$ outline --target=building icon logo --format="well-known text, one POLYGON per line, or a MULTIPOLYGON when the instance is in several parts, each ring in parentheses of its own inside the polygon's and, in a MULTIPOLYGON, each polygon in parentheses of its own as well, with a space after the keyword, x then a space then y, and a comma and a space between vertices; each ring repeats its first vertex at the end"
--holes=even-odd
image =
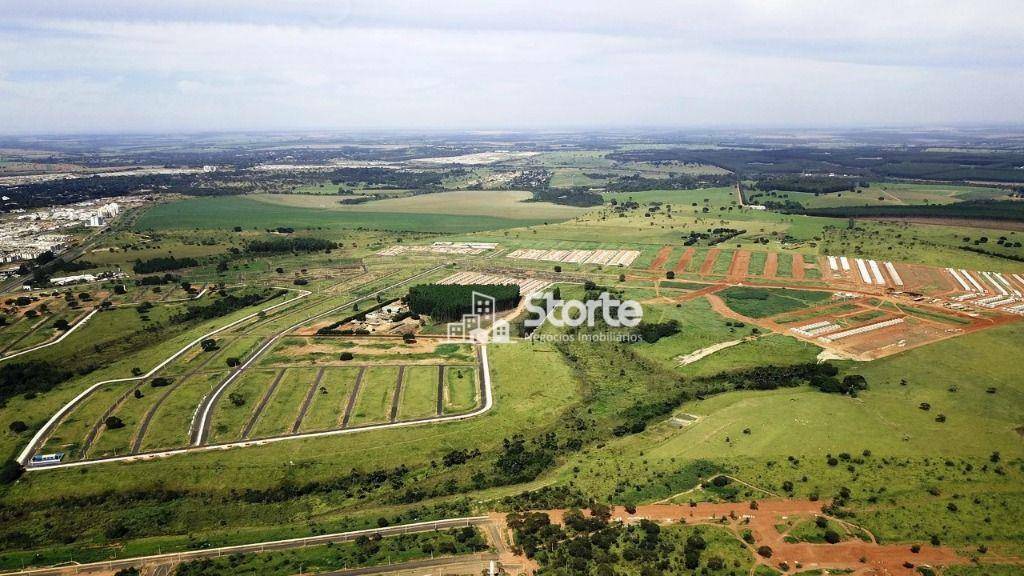
POLYGON ((447 323, 447 338, 451 340, 476 344, 494 343, 499 344, 511 342, 510 325, 505 319, 496 319, 496 299, 488 295, 474 291, 472 295, 472 312, 463 315, 460 321, 447 323))

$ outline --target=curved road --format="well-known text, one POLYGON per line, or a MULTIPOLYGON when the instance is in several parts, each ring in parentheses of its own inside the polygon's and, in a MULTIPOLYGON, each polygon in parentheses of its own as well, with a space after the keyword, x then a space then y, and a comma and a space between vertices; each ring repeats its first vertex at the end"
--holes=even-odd
MULTIPOLYGON (((5 575, 42 576, 59 576, 97 572, 107 573, 125 568, 164 563, 177 563, 205 558, 213 558, 236 553, 259 553, 269 551, 285 550, 309 546, 352 541, 361 536, 370 536, 378 534, 382 536, 429 532, 437 530, 486 525, 494 521, 488 516, 478 516, 446 519, 328 534, 299 538, 171 553, 48 568, 31 569, 4 573, 5 575)), ((449 563, 456 558, 448 558, 449 563)))
POLYGON ((26 466, 34 453, 38 450, 56 427, 70 411, 101 386, 112 383, 127 382, 147 379, 203 340, 257 316, 262 312, 265 313, 310 295, 309 291, 302 290, 298 296, 260 310, 230 323, 201 336, 190 342, 146 373, 139 376, 101 381, 89 387, 80 393, 62 407, 40 428, 17 458, 21 465, 26 466))
MULTIPOLYGON (((39 471, 62 468, 78 467, 102 463, 139 461, 166 457, 184 453, 217 450, 260 445, 288 440, 349 434, 374 430, 406 427, 424 424, 463 420, 478 416, 491 410, 494 403, 486 345, 479 345, 477 351, 481 372, 481 385, 482 405, 474 411, 462 414, 426 418, 415 420, 352 428, 347 428, 218 444, 205 444, 209 430, 212 410, 223 391, 283 336, 303 325, 343 309, 367 298, 371 298, 441 269, 446 265, 442 264, 341 305, 306 318, 278 332, 265 343, 214 390, 203 399, 195 412, 190 433, 192 446, 164 451, 33 466, 30 461, 31 457, 45 442, 49 435, 69 412, 100 386, 111 383, 139 380, 150 377, 169 363, 202 340, 232 327, 259 314, 254 313, 196 339, 143 375, 136 377, 102 381, 88 388, 62 407, 37 433, 19 456, 18 461, 29 471, 39 471)), ((309 295, 306 291, 301 295, 261 311, 265 312, 309 295)))

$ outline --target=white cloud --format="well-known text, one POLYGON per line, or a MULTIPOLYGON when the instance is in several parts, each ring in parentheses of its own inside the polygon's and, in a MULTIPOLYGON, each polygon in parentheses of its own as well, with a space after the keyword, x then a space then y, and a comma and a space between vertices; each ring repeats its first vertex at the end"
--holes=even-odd
POLYGON ((740 0, 702 3, 524 2, 284 2, 225 0, 218 2, 132 3, 88 0, 72 3, 41 1, 3 10, 12 17, 0 29, 0 131, 88 131, 414 127, 478 127, 818 125, 1017 122, 1024 118, 1024 31, 1024 15, 1010 2, 799 2, 740 0))

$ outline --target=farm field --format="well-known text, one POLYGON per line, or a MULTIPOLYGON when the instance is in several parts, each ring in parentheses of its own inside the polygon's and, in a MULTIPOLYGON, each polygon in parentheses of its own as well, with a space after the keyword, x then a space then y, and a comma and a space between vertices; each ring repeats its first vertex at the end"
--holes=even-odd
MULTIPOLYGON (((598 553, 601 537, 622 536, 603 565, 636 576, 655 533, 667 560, 658 570, 712 575, 813 573, 822 566, 780 566, 785 550, 890 546, 912 562, 914 545, 958 559, 938 573, 971 575, 970 567, 1021 566, 1024 504, 1024 389, 1013 359, 1024 347, 1024 256, 1011 225, 897 222, 801 215, 749 207, 758 200, 806 200, 811 208, 862 198, 882 204, 952 204, 977 200, 1005 201, 1007 187, 880 176, 875 161, 844 165, 855 145, 750 142, 724 136, 714 146, 618 136, 588 141, 551 134, 527 146, 519 133, 493 133, 402 147, 394 136, 358 145, 346 142, 252 149, 251 166, 207 170, 183 196, 160 187, 128 217, 90 234, 78 262, 57 262, 48 274, 104 273, 86 285, 15 287, 0 311, 0 411, 4 482, 0 486, 0 569, 94 561, 479 516, 501 523, 508 512, 664 504, 687 513, 698 503, 736 514, 691 522, 635 523, 582 539, 593 554, 567 554, 581 521, 535 560, 549 572, 598 553), (535 331, 524 321, 537 313, 510 295, 495 306, 457 286, 518 285, 520 296, 538 291, 597 305, 594 325, 561 326, 555 313, 535 331), (753 182, 779 175, 807 186, 831 186, 824 178, 864 179, 861 193, 755 196, 753 182), (602 297, 639 303, 639 325, 618 325, 602 313, 602 297), (59 337, 58 319, 72 321, 96 309, 93 319, 62 341, 13 359, 3 355, 59 337), (851 175, 834 176, 815 159, 793 170, 776 146, 795 156, 819 150, 851 175), (743 536, 767 527, 780 548, 773 561, 743 536), (757 505, 800 508, 785 518, 756 518, 757 505), (704 543, 697 568, 683 567, 699 533, 704 543), (447 335, 451 320, 466 328, 466 340, 447 335), (714 156, 734 151, 716 166, 688 155, 714 156), (492 339, 507 326, 510 342, 492 339), (421 299, 432 289, 449 296, 421 299)), ((494 534, 430 532, 251 555, 227 554, 189 568, 212 574, 262 569, 280 576, 405 559, 438 559, 453 550, 499 555, 480 540, 494 534)), ((833 571, 862 569, 847 557, 833 571)))
MULTIPOLYGON (((325 229, 329 231, 359 227, 400 231, 443 232, 453 233, 541 224, 558 220, 558 216, 544 217, 544 205, 538 204, 536 209, 521 209, 528 217, 506 218, 477 213, 487 204, 479 202, 475 212, 448 213, 444 211, 445 204, 427 204, 442 212, 417 212, 420 202, 407 206, 419 197, 377 201, 388 205, 378 211, 332 210, 325 211, 319 204, 320 196, 305 200, 300 195, 296 205, 289 203, 293 196, 283 196, 280 202, 271 202, 245 196, 218 198, 196 198, 155 205, 135 222, 135 230, 199 229, 228 230, 239 225, 249 228, 261 229, 288 226, 298 229, 325 229)), ((516 196, 506 202, 517 202, 520 196, 516 196)), ((566 211, 556 208, 556 212, 564 216, 566 211)))

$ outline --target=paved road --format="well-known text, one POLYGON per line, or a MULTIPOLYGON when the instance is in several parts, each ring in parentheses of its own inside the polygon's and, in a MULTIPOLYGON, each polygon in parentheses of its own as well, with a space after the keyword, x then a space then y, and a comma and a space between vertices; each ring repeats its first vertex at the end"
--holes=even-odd
POLYGON ((220 396, 228 386, 251 366, 282 337, 305 324, 336 313, 369 298, 374 298, 395 288, 407 284, 444 268, 447 264, 443 263, 419 273, 325 311, 305 318, 287 327, 274 335, 223 381, 209 394, 202 400, 193 420, 190 433, 191 445, 198 447, 207 443, 211 421, 210 415, 220 396))
MULTIPOLYGON (((97 389, 105 384, 143 380, 152 377, 168 364, 205 339, 255 317, 261 312, 268 312, 279 307, 284 306, 311 294, 307 291, 300 291, 300 295, 271 306, 262 309, 203 335, 190 342, 146 373, 139 376, 107 380, 96 383, 80 393, 62 407, 40 428, 20 454, 16 460, 23 466, 27 465, 32 456, 44 445, 49 436, 66 415, 87 398, 97 389)), ((36 470, 41 469, 29 466, 27 470, 36 470)))
MULTIPOLYGON (((381 574, 448 567, 465 567, 471 573, 479 573, 489 562, 498 560, 498 555, 490 553, 480 553, 467 555, 409 561, 402 563, 338 570, 316 574, 319 576, 360 576, 376 574, 381 574)), ((453 571, 451 573, 467 573, 463 570, 453 571)), ((433 571, 427 573, 433 574, 433 571)))
POLYGON ((238 553, 255 553, 300 548, 312 545, 352 541, 359 537, 377 534, 384 536, 403 534, 428 532, 437 530, 473 526, 481 526, 492 522, 491 518, 486 516, 456 518, 422 522, 378 528, 267 542, 147 556, 68 566, 32 569, 6 573, 11 575, 52 576, 65 576, 71 574, 84 574, 109 571, 130 567, 157 564, 167 564, 206 558, 211 558, 238 553))
MULTIPOLYGON (((293 435, 280 436, 220 444, 206 444, 206 437, 210 424, 209 416, 216 401, 225 388, 248 368, 280 338, 300 326, 343 309, 353 304, 415 280, 443 268, 446 264, 442 264, 349 302, 306 318, 277 333, 203 400, 195 415, 192 434, 193 446, 162 451, 104 458, 66 462, 42 466, 27 466, 28 471, 41 471, 61 468, 78 467, 103 463, 139 461, 166 457, 191 452, 218 450, 238 447, 259 445, 287 440, 356 433, 364 431, 405 427, 422 424, 461 420, 475 417, 491 410, 493 402, 489 365, 486 346, 480 345, 477 352, 481 373, 481 396, 484 400, 482 406, 472 412, 455 415, 442 416, 363 427, 339 429, 293 435)), ((41 446, 63 418, 99 386, 111 383, 147 378, 202 339, 225 330, 252 316, 251 315, 197 339, 146 374, 136 378, 126 378, 101 382, 89 388, 63 407, 36 435, 19 457, 19 461, 24 465, 41 446)))

